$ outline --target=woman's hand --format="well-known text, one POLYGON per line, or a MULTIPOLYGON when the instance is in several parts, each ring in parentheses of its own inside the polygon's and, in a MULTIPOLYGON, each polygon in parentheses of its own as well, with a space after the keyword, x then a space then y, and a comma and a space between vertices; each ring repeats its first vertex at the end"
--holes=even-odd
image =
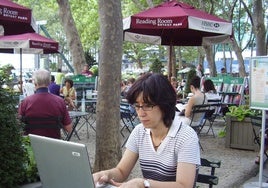
POLYGON ((132 180, 122 183, 116 182, 115 180, 111 179, 110 183, 115 186, 121 188, 130 188, 128 187, 135 188, 144 188, 144 179, 140 178, 136 178, 134 179, 130 179, 132 180))
POLYGON ((109 179, 109 175, 108 171, 99 171, 101 172, 94 173, 93 176, 94 183, 97 184, 97 182, 100 184, 110 183, 112 181, 109 179))

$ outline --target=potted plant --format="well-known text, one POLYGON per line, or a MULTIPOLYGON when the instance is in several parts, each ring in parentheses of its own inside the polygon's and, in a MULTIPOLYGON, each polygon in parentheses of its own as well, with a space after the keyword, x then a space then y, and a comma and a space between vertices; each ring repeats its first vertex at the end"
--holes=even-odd
POLYGON ((231 148, 250 150, 252 150, 256 151, 259 149, 257 144, 254 143, 253 126, 252 128, 251 120, 250 116, 254 116, 259 114, 259 111, 257 110, 250 109, 248 105, 241 105, 239 106, 230 106, 229 108, 229 112, 226 113, 226 135, 225 139, 226 141, 225 143, 226 147, 231 148))

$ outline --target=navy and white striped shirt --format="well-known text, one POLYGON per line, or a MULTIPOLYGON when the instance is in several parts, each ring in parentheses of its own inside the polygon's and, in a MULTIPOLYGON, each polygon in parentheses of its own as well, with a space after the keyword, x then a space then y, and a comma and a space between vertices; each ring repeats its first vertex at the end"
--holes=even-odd
POLYGON ((131 134, 127 142, 126 147, 133 152, 137 153, 139 156, 140 165, 144 178, 149 179, 161 181, 176 181, 176 170, 178 162, 182 162, 200 165, 200 153, 198 139, 196 132, 188 125, 182 125, 178 118, 176 116, 168 133, 168 134, 163 141, 156 151, 155 150, 151 138, 150 133, 150 129, 145 129, 142 124, 137 125, 131 134))

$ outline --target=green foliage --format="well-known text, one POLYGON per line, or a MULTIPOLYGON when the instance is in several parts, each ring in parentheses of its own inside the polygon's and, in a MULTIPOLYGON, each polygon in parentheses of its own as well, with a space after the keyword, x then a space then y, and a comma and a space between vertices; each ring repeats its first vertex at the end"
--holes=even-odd
POLYGON ((161 71, 163 67, 162 63, 159 59, 155 59, 155 61, 151 64, 150 68, 150 72, 151 71, 155 73, 161 73, 161 71))
POLYGON ((21 144, 21 139, 20 132, 18 124, 16 117, 16 109, 15 107, 16 103, 14 94, 10 90, 4 89, 2 87, 6 82, 9 78, 6 73, 6 69, 1 67, 0 70, 0 119, 0 152, 1 153, 0 158, 1 163, 0 164, 0 175, 1 179, 0 183, 0 187, 15 187, 24 180, 24 170, 23 161, 25 161, 24 151, 21 144))
POLYGON ((187 96, 189 92, 190 93, 191 92, 190 89, 190 83, 193 77, 196 76, 196 71, 193 67, 188 73, 187 76, 186 85, 185 92, 187 96))
POLYGON ((38 173, 37 165, 35 160, 34 157, 33 151, 31 145, 30 146, 30 141, 29 136, 26 136, 22 137, 22 145, 25 151, 25 153, 26 161, 24 163, 25 175, 24 179, 25 178, 24 182, 35 182, 40 180, 38 173))
POLYGON ((91 70, 93 72, 93 76, 98 76, 98 65, 94 65, 90 68, 90 72, 91 70))
POLYGON ((89 66, 90 67, 91 67, 96 64, 96 62, 94 58, 89 51, 86 51, 85 54, 86 62, 89 66))
POLYGON ((226 135, 226 126, 223 127, 225 128, 223 128, 218 132, 218 136, 221 138, 225 137, 226 135))
POLYGON ((17 113, 16 106, 18 102, 18 97, 12 91, 8 89, 4 89, 3 87, 9 80, 8 67, 1 67, 0 70, 0 133, 1 131, 0 138, 0 180, 0 187, 11 188, 17 187, 18 185, 28 181, 28 174, 26 164, 28 164, 28 160, 26 151, 22 144, 21 129, 18 121, 16 115, 17 113))
POLYGON ((228 115, 229 115, 233 117, 236 117, 238 121, 242 121, 247 117, 253 116, 258 114, 259 112, 258 110, 254 110, 250 109, 248 105, 242 105, 238 106, 232 106, 228 107, 229 110, 230 111, 225 114, 228 115))

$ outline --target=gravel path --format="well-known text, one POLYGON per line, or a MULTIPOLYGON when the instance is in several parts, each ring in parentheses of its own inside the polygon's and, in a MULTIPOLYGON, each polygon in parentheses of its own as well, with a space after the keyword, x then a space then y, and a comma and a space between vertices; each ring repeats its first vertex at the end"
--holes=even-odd
MULTIPOLYGON (((216 159, 221 161, 221 167, 218 169, 216 169, 216 174, 219 178, 219 183, 216 187, 222 188, 238 187, 242 187, 243 183, 250 178, 256 175, 258 171, 258 166, 254 164, 254 159, 258 152, 244 150, 225 148, 225 138, 219 138, 218 135, 215 139, 213 136, 205 135, 200 135, 200 141, 204 151, 201 151, 201 157, 208 158, 216 159)), ((74 136, 71 141, 82 143, 86 144, 88 148, 90 159, 91 164, 95 163, 94 162, 95 144, 95 132, 89 127, 89 139, 87 139, 86 128, 84 127, 79 131, 80 141, 74 136)), ((223 120, 216 120, 213 126, 216 136, 220 130, 223 129, 225 124, 223 120)), ((131 175, 130 178, 133 177, 141 176, 139 165, 136 166, 131 175)), ((208 187, 207 185, 203 184, 197 184, 198 188, 208 187)))

